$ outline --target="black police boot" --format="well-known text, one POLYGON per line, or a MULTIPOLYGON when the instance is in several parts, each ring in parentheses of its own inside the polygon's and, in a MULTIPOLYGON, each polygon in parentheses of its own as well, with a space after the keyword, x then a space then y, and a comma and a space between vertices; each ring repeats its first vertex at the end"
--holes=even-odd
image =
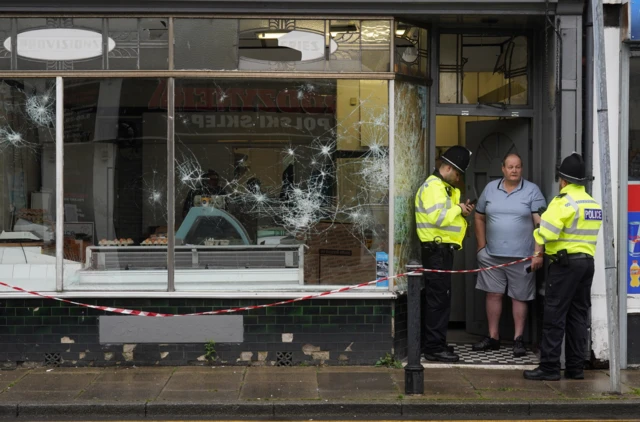
POLYGON ((584 378, 584 370, 582 369, 576 369, 570 370, 572 369, 566 369, 564 373, 564 378, 568 379, 579 380, 583 380, 584 378))
POLYGON ((559 371, 555 372, 546 371, 539 367, 533 370, 525 370, 523 373, 524 378, 528 380, 537 380, 552 381, 556 381, 560 380, 560 375, 559 371))
POLYGON ((424 355, 427 360, 432 361, 436 361, 447 362, 451 363, 459 361, 459 356, 456 354, 447 350, 443 350, 443 351, 431 353, 425 353, 424 355))
POLYGON ((474 344, 473 343, 472 350, 475 351, 498 350, 500 349, 500 341, 498 338, 497 340, 490 337, 486 337, 481 341, 474 344))

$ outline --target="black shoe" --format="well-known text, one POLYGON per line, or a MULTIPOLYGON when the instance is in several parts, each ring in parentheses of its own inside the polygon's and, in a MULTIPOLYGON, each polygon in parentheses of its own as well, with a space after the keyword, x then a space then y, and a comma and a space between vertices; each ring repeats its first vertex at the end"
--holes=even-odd
POLYGON ((583 380, 584 378, 584 370, 582 369, 571 370, 567 369, 564 373, 564 378, 568 379, 579 380, 583 380))
MULTIPOLYGON (((451 353, 455 353, 455 350, 453 345, 447 345, 446 348, 447 351, 451 353)), ((424 348, 423 350, 422 348, 421 353, 422 355, 426 355, 428 353, 424 352, 424 348)))
POLYGON ((520 336, 514 340, 513 351, 513 355, 516 357, 521 357, 526 355, 527 353, 523 342, 523 338, 524 337, 520 336))
POLYGON ((427 360, 432 361, 450 362, 455 362, 459 361, 459 357, 457 354, 453 353, 448 350, 444 350, 444 351, 432 353, 425 353, 424 355, 427 360))
POLYGON ((524 378, 528 380, 536 380, 555 381, 560 380, 560 375, 559 371, 557 372, 551 372, 545 371, 539 367, 533 370, 525 370, 523 373, 524 378))
POLYGON ((474 351, 497 350, 501 349, 500 348, 500 340, 497 340, 489 337, 485 337, 481 342, 476 343, 472 346, 472 350, 474 351))

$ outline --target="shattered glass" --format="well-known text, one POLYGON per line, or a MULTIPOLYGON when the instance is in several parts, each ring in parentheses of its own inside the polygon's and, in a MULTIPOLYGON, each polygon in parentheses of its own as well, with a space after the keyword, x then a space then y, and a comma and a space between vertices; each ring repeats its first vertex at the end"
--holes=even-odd
POLYGON ((0 278, 9 283, 18 284, 24 288, 48 291, 55 290, 55 104, 56 94, 55 79, 5 79, 0 82, 0 270, 0 278), (15 277, 20 278, 19 282, 13 282, 15 277))
MULTIPOLYGON (((405 267, 410 259, 420 259, 420 244, 416 234, 414 205, 416 192, 427 177, 427 154, 426 150, 427 120, 427 87, 401 81, 396 81, 395 86, 395 137, 394 212, 394 265, 396 274, 405 272, 405 267)), ((407 278, 400 278, 395 281, 399 290, 406 290, 407 278)))
MULTIPOLYGON (((371 280, 376 277, 375 251, 387 251, 389 163, 388 158, 388 112, 387 83, 383 81, 291 80, 257 80, 178 80, 176 84, 175 140, 176 144, 176 244, 185 243, 188 227, 197 223, 197 218, 214 217, 203 214, 207 206, 219 210, 221 224, 234 226, 239 235, 220 230, 219 237, 204 239, 205 245, 304 246, 304 280, 290 280, 296 284, 348 284, 371 280)), ((247 269, 269 267, 266 259, 247 258, 244 263, 247 269)))

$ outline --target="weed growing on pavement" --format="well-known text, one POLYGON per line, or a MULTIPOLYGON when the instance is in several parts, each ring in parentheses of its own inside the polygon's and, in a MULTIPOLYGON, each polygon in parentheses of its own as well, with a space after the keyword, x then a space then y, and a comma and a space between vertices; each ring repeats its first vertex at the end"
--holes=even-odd
POLYGON ((378 360, 375 365, 377 367, 381 367, 383 366, 389 368, 401 369, 402 367, 402 363, 389 353, 386 353, 385 356, 379 359, 378 360))
POLYGON ((215 343, 213 340, 209 340, 205 345, 205 358, 209 363, 213 363, 217 358, 217 353, 215 347, 215 343))

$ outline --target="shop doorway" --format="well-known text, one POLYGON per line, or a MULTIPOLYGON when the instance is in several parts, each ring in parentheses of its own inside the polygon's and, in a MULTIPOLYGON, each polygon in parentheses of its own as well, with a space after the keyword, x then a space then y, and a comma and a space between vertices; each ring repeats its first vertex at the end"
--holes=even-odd
MULTIPOLYGON (((502 160, 507 153, 516 151, 523 159, 523 177, 531 180, 531 120, 527 118, 513 118, 454 116, 437 116, 436 125, 438 155, 454 144, 463 145, 472 151, 472 155, 470 165, 460 185, 462 200, 478 198, 487 184, 491 181, 502 177, 502 160)), ((452 280, 452 310, 451 314, 452 328, 455 327, 452 340, 464 342, 469 342, 488 333, 485 304, 485 293, 475 289, 477 274, 455 274, 452 280)), ((471 217, 461 253, 456 254, 454 269, 477 268, 475 226, 471 217)), ((513 338, 514 329, 510 299, 505 296, 500 326, 501 338, 507 340, 513 338)), ((532 341, 530 329, 534 316, 530 305, 528 322, 525 331, 525 341, 532 341)))

